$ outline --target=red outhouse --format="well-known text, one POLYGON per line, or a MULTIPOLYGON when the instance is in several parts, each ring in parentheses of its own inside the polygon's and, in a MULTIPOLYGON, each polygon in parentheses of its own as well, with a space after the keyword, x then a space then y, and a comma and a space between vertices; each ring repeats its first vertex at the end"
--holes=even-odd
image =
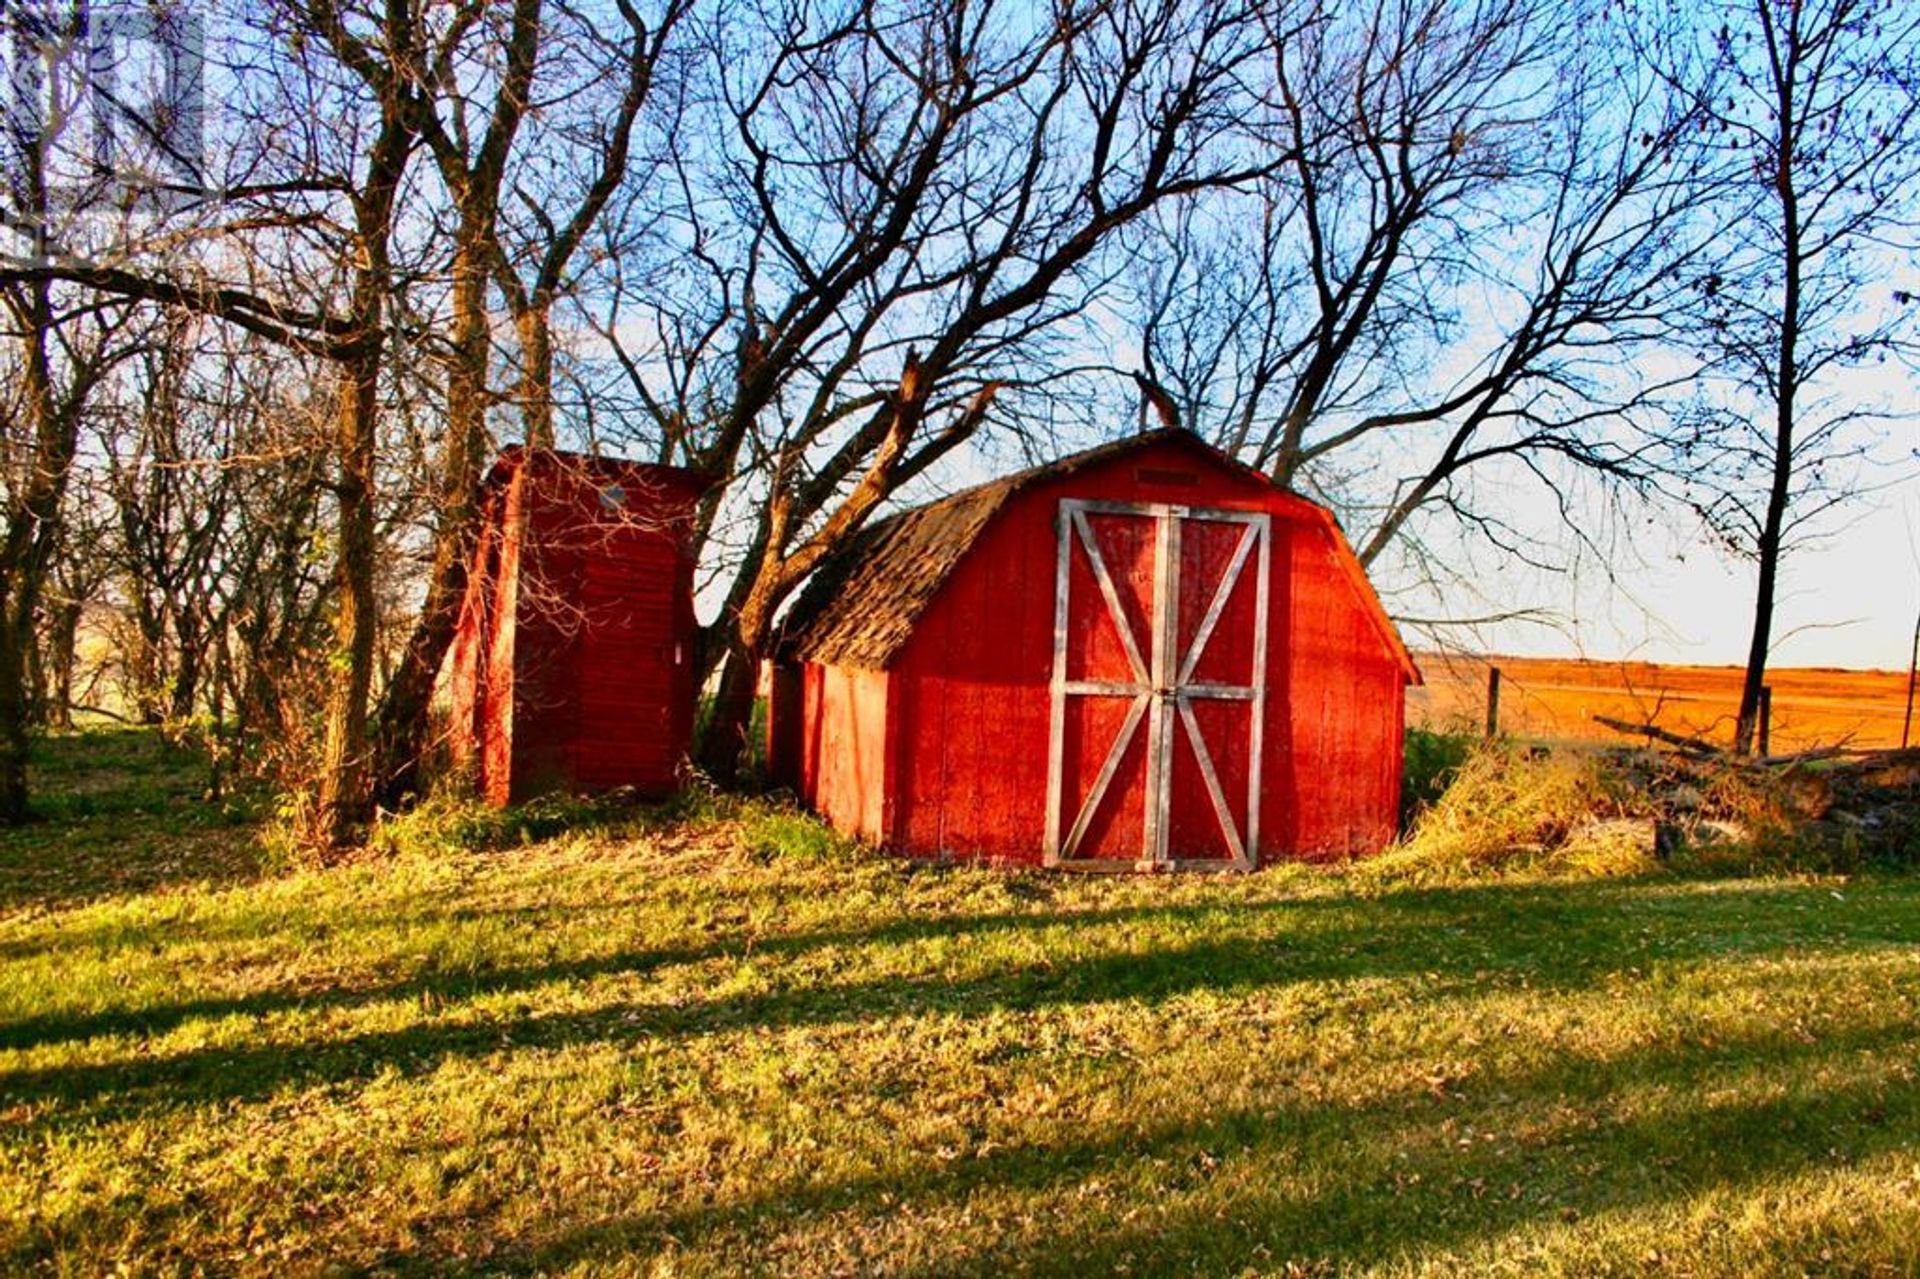
POLYGON ((694 693, 691 527, 706 477, 682 469, 515 446, 505 451, 484 482, 482 530, 447 672, 451 751, 455 762, 475 768, 484 798, 495 804, 513 803, 548 790, 585 791, 627 786, 649 796, 672 791, 691 735, 694 693))
POLYGON ((1331 514, 1182 431, 1153 431, 979 486, 874 524, 811 581, 787 619, 771 682, 769 749, 772 772, 842 830, 912 855, 1003 860, 1083 869, 1245 868, 1282 858, 1321 858, 1376 850, 1394 837, 1400 794, 1405 687, 1421 677, 1331 514))

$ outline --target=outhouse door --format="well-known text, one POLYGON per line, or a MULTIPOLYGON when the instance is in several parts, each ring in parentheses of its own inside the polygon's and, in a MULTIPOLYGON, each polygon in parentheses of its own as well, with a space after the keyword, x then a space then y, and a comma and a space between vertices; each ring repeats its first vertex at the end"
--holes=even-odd
POLYGON ((1266 699, 1271 527, 1267 513, 1065 498, 1059 505, 1046 854, 1047 865, 1086 869, 1252 868, 1258 857, 1261 769, 1266 699))

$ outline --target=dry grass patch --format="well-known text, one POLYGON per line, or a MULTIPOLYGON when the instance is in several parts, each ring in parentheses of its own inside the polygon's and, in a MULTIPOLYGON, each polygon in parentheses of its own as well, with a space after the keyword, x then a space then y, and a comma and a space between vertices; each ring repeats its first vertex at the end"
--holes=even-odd
POLYGON ((1719 756, 1696 758, 1651 749, 1604 748, 1584 743, 1543 744, 1416 732, 1409 754, 1409 830, 1387 854, 1354 865, 1353 880, 1358 886, 1455 884, 1514 875, 1582 880, 1674 872, 1689 874, 1816 874, 1920 866, 1920 751, 1896 763, 1817 758, 1770 767, 1719 756))
POLYGON ((1493 872, 1559 875, 1586 878, 1639 874, 1658 869, 1654 804, 1623 776, 1609 753, 1579 748, 1552 749, 1502 739, 1472 744, 1433 801, 1416 812, 1408 837, 1385 854, 1354 866, 1355 879, 1363 883, 1443 883, 1470 880, 1493 872))

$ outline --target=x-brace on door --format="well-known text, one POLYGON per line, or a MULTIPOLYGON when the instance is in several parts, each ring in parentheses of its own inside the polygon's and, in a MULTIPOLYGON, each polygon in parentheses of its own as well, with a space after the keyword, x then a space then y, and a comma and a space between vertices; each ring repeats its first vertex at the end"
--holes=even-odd
POLYGON ((1266 696, 1271 524, 1265 513, 1069 499, 1059 505, 1046 864, 1081 868, 1252 867, 1258 856, 1261 769, 1266 696))

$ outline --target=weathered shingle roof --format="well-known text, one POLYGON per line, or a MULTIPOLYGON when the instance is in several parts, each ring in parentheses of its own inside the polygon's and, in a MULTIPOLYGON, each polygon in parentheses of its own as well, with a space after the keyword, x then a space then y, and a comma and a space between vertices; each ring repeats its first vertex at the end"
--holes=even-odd
POLYGON ((847 549, 814 573, 788 617, 784 631, 786 652, 797 659, 882 670, 910 637, 916 623, 950 573, 1015 488, 1001 480, 906 512, 867 527, 847 549))

